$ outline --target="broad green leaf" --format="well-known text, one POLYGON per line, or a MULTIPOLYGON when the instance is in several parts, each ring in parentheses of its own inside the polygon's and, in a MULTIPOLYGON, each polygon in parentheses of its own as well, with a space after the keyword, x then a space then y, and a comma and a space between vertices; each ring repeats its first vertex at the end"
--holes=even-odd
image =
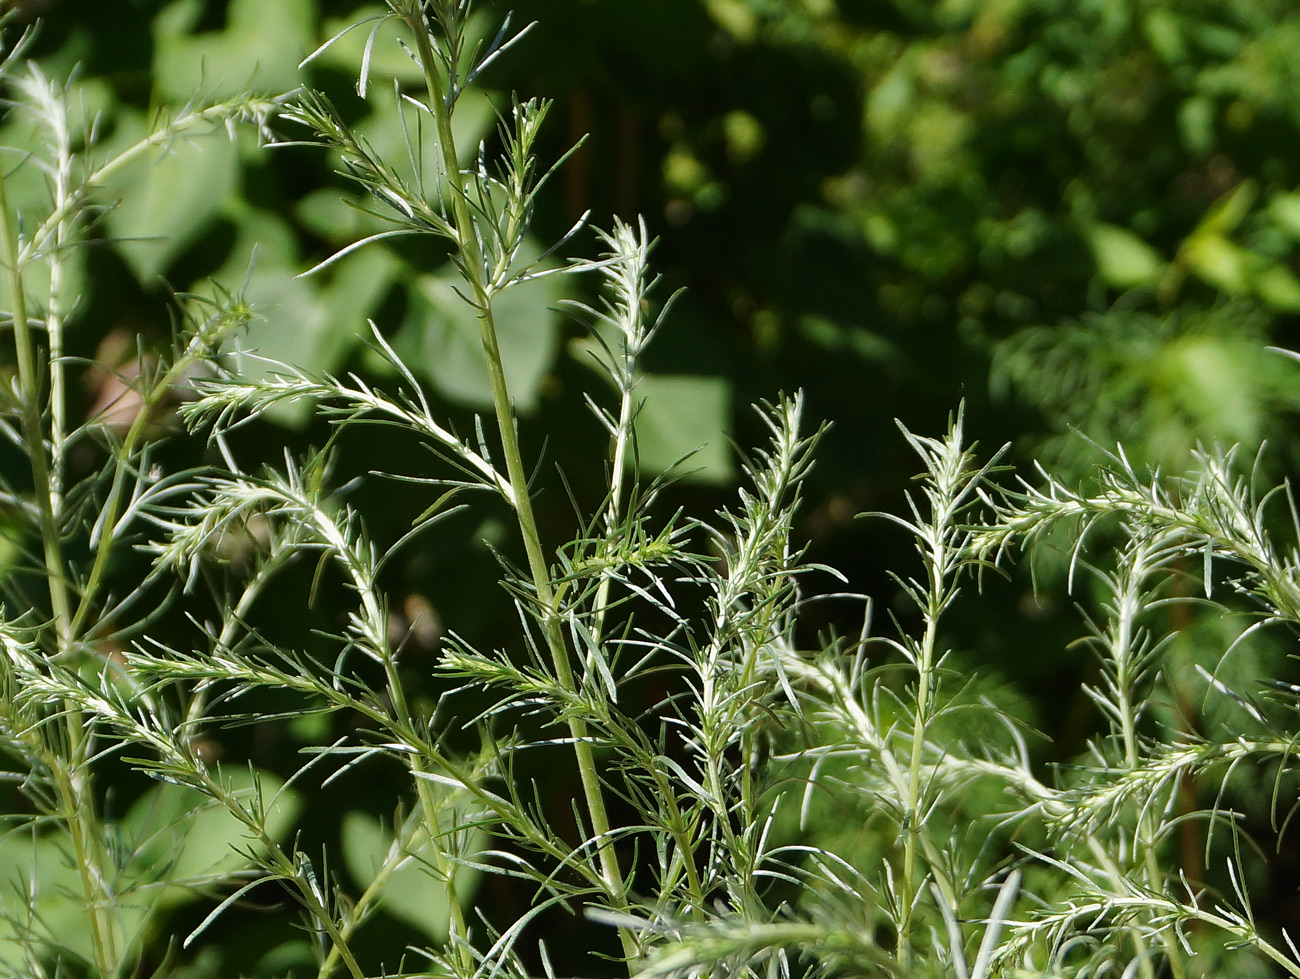
MULTIPOLYGON (((449 933, 451 910, 449 888, 436 869, 437 848, 421 830, 419 843, 404 854, 393 849, 394 838, 377 819, 356 810, 346 813, 341 828, 344 859, 355 882, 361 888, 368 888, 381 868, 391 861, 400 862, 378 891, 379 904, 396 918, 418 929, 435 941, 444 941, 449 933)), ((473 894, 477 886, 479 871, 462 865, 454 871, 454 880, 457 896, 462 903, 473 894)), ((476 829, 469 845, 469 854, 477 854, 486 846, 487 835, 476 829)))
POLYGON ((1269 203, 1268 210, 1269 215, 1277 225, 1293 238, 1300 239, 1300 194, 1290 193, 1279 193, 1273 197, 1269 203))
MULTIPOLYGON (((370 46, 368 88, 392 93, 394 79, 417 91, 424 86, 424 77, 421 69, 408 53, 410 43, 405 30, 395 18, 390 15, 382 25, 377 19, 362 23, 364 19, 392 13, 384 6, 377 3, 356 8, 344 17, 327 19, 320 33, 322 40, 328 40, 355 24, 361 24, 340 37, 312 60, 311 65, 333 68, 357 77, 373 32, 375 36, 370 46)), ((496 30, 496 21, 484 11, 474 11, 465 29, 466 48, 472 51, 481 40, 488 40, 486 32, 496 30)), ((473 95, 477 92, 472 89, 466 94, 473 95)))
MULTIPOLYGON (((87 911, 81 877, 76 867, 72 841, 66 832, 61 829, 38 835, 17 829, 0 839, 0 910, 25 920, 27 907, 34 916, 34 933, 52 949, 61 947, 88 961, 93 957, 91 931, 86 925, 87 911)), ((120 943, 134 942, 148 912, 129 897, 114 909, 115 940, 120 943)), ((24 975, 25 953, 12 931, 12 924, 0 924, 0 965, 9 965, 15 975, 24 975)))
MULTIPOLYGON (((337 371, 358 342, 357 337, 368 335, 367 318, 381 302, 400 270, 400 263, 388 249, 376 244, 357 250, 318 274, 300 279, 301 264, 292 232, 281 218, 268 212, 242 208, 230 212, 240 231, 227 263, 214 277, 220 282, 237 283, 248 277, 246 295, 257 315, 244 334, 232 339, 231 346, 257 354, 239 361, 240 376, 251 379, 264 378, 276 368, 256 358, 265 358, 316 373, 337 371)), ((307 422, 312 405, 302 402, 278 405, 270 415, 283 424, 296 425, 307 422)))
POLYGON ((313 47, 316 10, 312 0, 231 0, 227 13, 225 31, 192 34, 204 8, 203 0, 178 0, 163 7, 154 22, 155 51, 153 73, 159 96, 165 103, 184 104, 198 92, 209 98, 226 97, 246 91, 275 95, 290 91, 302 84, 297 65, 313 47))
POLYGON ((160 782, 149 787, 133 805, 121 821, 119 829, 125 844, 131 849, 131 874, 141 880, 171 878, 176 860, 184 847, 194 817, 205 802, 205 797, 195 789, 171 783, 160 782))
POLYGON ((1200 231, 1186 241, 1180 251, 1180 256, 1198 277, 1209 284, 1231 295, 1240 295, 1249 291, 1253 273, 1258 262, 1258 257, 1219 234, 1200 231))
POLYGON ((391 225, 348 204, 348 200, 359 205, 364 202, 360 195, 347 194, 332 186, 315 190, 300 199, 294 206, 294 217, 312 233, 336 247, 342 247, 372 234, 389 229, 391 225))
MULTIPOLYGON (((160 877, 177 884, 246 869, 250 862, 242 851, 256 844, 247 826, 229 809, 192 788, 162 782, 141 797, 122 821, 123 834, 135 849, 130 872, 141 882, 160 877)), ((282 780, 268 773, 236 769, 222 773, 222 785, 248 809, 259 793, 268 807, 265 827, 271 839, 282 840, 295 823, 301 807, 300 796, 292 789, 284 789, 282 780)), ((174 901, 186 892, 170 887, 169 899, 174 901)))
POLYGON ((1164 272, 1165 263, 1156 250, 1131 231, 1110 224, 1096 224, 1090 229, 1088 237, 1096 260, 1099 274, 1112 287, 1122 290, 1154 285, 1164 272))
POLYGON ((401 263, 390 250, 378 244, 373 244, 350 254, 331 267, 332 277, 320 294, 328 314, 324 335, 320 338, 323 348, 317 351, 314 358, 319 364, 313 370, 333 372, 338 368, 358 337, 369 336, 367 320, 383 300, 402 269, 401 263))
POLYGON ((1271 307, 1278 310, 1289 312, 1300 312, 1300 282, 1290 270, 1281 264, 1272 263, 1255 275, 1252 283, 1255 293, 1271 307))
MULTIPOLYGON (((175 872, 178 879, 201 875, 224 874, 247 868, 247 857, 236 849, 256 846, 249 830, 237 816, 223 806, 209 804, 199 810, 193 818, 182 856, 177 862, 175 872)), ((223 775, 224 788, 248 808, 253 808, 259 795, 266 808, 265 830, 268 836, 276 841, 284 839, 297 820, 301 807, 300 797, 295 790, 284 788, 282 780, 269 773, 237 769, 223 775)))
MULTIPOLYGON (((26 182, 6 176, 6 184, 20 184, 17 193, 11 193, 10 203, 20 222, 25 226, 41 222, 51 211, 44 185, 44 179, 35 166, 24 166, 14 176, 33 177, 30 188, 23 186, 26 182)), ((62 310, 67 314, 76 309, 79 299, 89 289, 83 248, 70 248, 62 252, 60 297, 62 310)), ((52 286, 50 263, 38 260, 24 270, 22 284, 29 315, 48 309, 52 286)), ((11 312, 14 307, 14 294, 12 277, 8 268, 0 269, 0 311, 11 312)), ((0 136, 0 146, 5 144, 0 136)))
POLYGON ((315 973, 319 965, 312 942, 305 938, 285 940, 267 952, 257 963, 251 974, 257 976, 285 976, 308 975, 315 973))
MULTIPOLYGON (((51 216, 54 206, 49 170, 55 167, 56 154, 51 144, 54 139, 51 126, 64 124, 57 114, 32 111, 28 106, 28 97, 20 97, 0 129, 0 144, 6 151, 5 191, 10 209, 26 235, 51 216)), ((84 131, 100 113, 111 113, 116 106, 112 90, 97 78, 68 84, 62 103, 67 114, 66 124, 70 132, 84 131)), ((65 248, 60 253, 61 295, 62 309, 67 313, 87 290, 83 249, 65 248)), ((30 311, 48 309, 51 289, 50 263, 40 259, 25 271, 23 285, 30 311)), ((0 273, 0 310, 13 310, 13 289, 11 275, 6 270, 0 273)), ((32 77, 17 89, 58 96, 66 90, 48 81, 48 88, 32 77)), ((87 236, 83 227, 73 239, 87 236)), ((97 161, 101 153, 94 149, 91 154, 97 161)), ((86 155, 74 148, 73 157, 86 155)), ((74 171, 82 164, 73 163, 74 171)))
MULTIPOLYGON (((419 86, 424 80, 422 70, 398 41, 406 41, 406 34, 397 20, 390 15, 382 26, 376 21, 363 23, 344 34, 311 62, 312 66, 333 68, 354 76, 358 74, 371 34, 378 28, 369 51, 369 86, 391 93, 394 78, 405 86, 419 86)), ((367 5, 350 12, 344 18, 327 18, 319 34, 326 41, 367 18, 391 13, 386 6, 380 5, 367 5)))
POLYGON ((735 467, 726 434, 730 423, 730 382, 720 377, 647 375, 640 379, 633 395, 642 406, 635 424, 641 470, 652 473, 663 472, 689 454, 684 466, 691 480, 710 483, 727 483, 735 477, 735 467))
MULTIPOLYGON (((405 102, 399 104, 391 88, 380 87, 371 91, 368 98, 372 112, 355 127, 357 134, 366 141, 377 155, 388 162, 404 179, 413 180, 418 169, 422 174, 425 192, 431 196, 438 193, 439 182, 433 178, 439 173, 441 155, 435 126, 427 113, 405 102)), ((452 120, 452 132, 462 166, 468 166, 477 158, 480 142, 491 133, 497 121, 496 110, 488 96, 478 89, 469 89, 459 97, 452 120)), ((418 90, 413 97, 420 97, 418 90)))
MULTIPOLYGON (((111 919, 116 946, 128 949, 140 941, 158 913, 188 898, 194 893, 178 883, 193 877, 205 879, 247 868, 248 859, 233 848, 250 846, 247 829, 236 817, 190 788, 162 782, 146 791, 114 829, 127 861, 121 872, 108 876, 115 895, 111 919)), ((52 948, 61 947, 89 961, 93 956, 82 882, 70 837, 62 828, 36 835, 17 829, 0 838, 0 910, 23 919, 25 906, 34 912, 36 933, 52 948)), ((273 838, 283 838, 296 820, 300 802, 292 790, 278 792, 283 783, 273 776, 238 770, 224 778, 227 789, 242 798, 250 798, 258 784, 269 807, 266 829, 273 838)), ((24 952, 7 925, 0 926, 0 965, 20 970, 24 952)))
MULTIPOLYGON (((104 183, 107 191, 121 202, 108 215, 108 230, 118 241, 116 247, 141 282, 148 282, 166 270, 174 258, 205 233, 225 200, 239 190, 239 149, 222 130, 211 134, 180 137, 118 170, 104 183)), ((118 137, 112 143, 118 153, 148 134, 138 114, 119 118, 118 137)))
POLYGON ((1214 202, 1193 232, 1191 237, 1207 234, 1227 235, 1235 231, 1249 213, 1259 191, 1253 181, 1244 181, 1214 202))
MULTIPOLYGON (((231 338, 231 345, 265 358, 309 369, 319 369, 327 352, 318 347, 327 317, 314 282, 297 278, 300 264, 296 240, 286 222, 271 212, 254 210, 241 202, 226 212, 238 229, 237 239, 223 267, 213 276, 218 282, 237 283, 247 280, 246 296, 256 315, 245 334, 231 338)), ((250 379, 262 378, 274 369, 252 357, 239 362, 240 375, 250 379)))
MULTIPOLYGON (((492 397, 478 320, 474 311, 457 292, 462 280, 449 270, 417 279, 410 294, 410 304, 403 331, 420 339, 419 355, 410 366, 430 379, 444 398, 477 410, 491 407, 492 397)), ((558 341, 554 314, 550 310, 561 297, 557 278, 552 276, 513 286, 498 296, 492 309, 507 382, 517 410, 527 413, 536 407, 543 380, 553 363, 558 341)))

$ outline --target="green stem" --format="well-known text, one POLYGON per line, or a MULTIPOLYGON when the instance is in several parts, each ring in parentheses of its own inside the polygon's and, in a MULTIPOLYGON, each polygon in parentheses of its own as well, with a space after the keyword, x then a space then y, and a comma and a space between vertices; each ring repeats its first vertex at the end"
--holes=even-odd
MULTIPOLYGON (((20 423, 29 458, 55 636, 54 657, 70 652, 76 632, 71 619, 71 602, 65 574, 56 506, 57 493, 46 452, 40 379, 22 275, 23 260, 8 201, 6 180, 0 167, 0 233, 9 270, 13 303, 13 327, 18 374, 20 423)), ((67 750, 56 770, 55 781, 61 802, 63 817, 72 839, 88 915, 97 969, 106 977, 117 970, 108 894, 102 884, 101 869, 107 865, 101 841, 96 832, 97 822, 94 800, 84 774, 87 739, 82 714, 73 703, 64 702, 62 711, 67 750)))
MULTIPOLYGON (((435 70, 436 59, 423 15, 404 17, 414 36, 442 154, 462 260, 474 292, 483 348, 485 353, 496 416, 514 504, 542 622, 543 631, 560 685, 571 694, 578 690, 555 601, 549 571, 533 511, 492 310, 492 293, 484 279, 483 262, 468 204, 466 184, 459 163, 444 87, 435 70)), ((602 873, 609 900, 618 911, 626 908, 626 885, 610 839, 610 826, 586 721, 573 716, 568 722, 591 828, 597 842, 602 873)), ((635 938, 625 929, 620 929, 623 950, 630 962, 639 952, 635 938)))
MULTIPOLYGON (((71 236, 70 217, 62 217, 56 223, 54 229, 54 247, 48 254, 50 290, 46 319, 49 348, 48 359, 51 383, 50 406, 51 417, 50 434, 52 470, 50 488, 51 502, 56 521, 60 518, 63 507, 64 473, 64 444, 67 430, 66 375, 64 360, 64 312, 62 306, 62 291, 64 287, 64 251, 71 236)), ((54 176, 54 200, 56 213, 70 215, 72 153, 65 102, 55 100, 58 122, 55 133, 57 163, 54 176)))
POLYGON ((934 651, 936 645, 938 620, 945 604, 949 553, 942 533, 950 514, 934 514, 931 547, 927 559, 929 582, 929 604, 925 613, 926 625, 918 652, 916 701, 912 720, 911 743, 907 783, 908 798, 904 819, 904 860, 901 880, 902 889, 897 955, 905 973, 912 960, 911 933, 917 886, 915 878, 917 849, 921 833, 920 823, 923 804, 921 785, 925 737, 933 701, 932 678, 934 651))
MULTIPOLYGON (((445 851, 439 839, 441 828, 440 805, 434 795, 434 783, 423 776, 430 772, 422 756, 416 752, 410 763, 415 779, 422 820, 434 848, 435 862, 446 883, 452 935, 464 938, 469 932, 456 891, 455 879, 458 867, 445 851)), ((396 660, 391 650, 386 650, 384 666, 395 715, 410 720, 413 716, 396 668, 396 660)), ((472 972, 474 964, 468 950, 462 942, 456 949, 463 968, 472 972)), ((367 593, 368 600, 373 601, 373 594, 367 593)))
POLYGON ((673 786, 658 764, 653 763, 645 766, 654 778, 659 798, 667 808, 667 819, 663 822, 676 844, 680 854, 690 896, 691 914, 695 920, 704 920, 707 899, 695 860, 695 846, 694 833, 683 817, 673 786))
MULTIPOLYGON (((342 563, 361 601, 364 621, 382 661, 394 716, 409 722, 414 717, 397 669, 396 656, 387 641, 387 616, 379 600, 372 567, 354 548, 336 523, 309 500, 304 501, 318 532, 342 563)), ((421 753, 415 752, 410 763, 414 774, 423 823, 435 848, 435 862, 447 882, 449 905, 454 933, 463 937, 466 933, 466 922, 455 891, 456 864, 446 854, 438 840, 441 824, 438 801, 435 797, 433 783, 424 777, 430 772, 421 753)), ((345 944, 352 928, 347 927, 338 934, 330 959, 346 954, 345 944)), ((473 963, 466 948, 461 945, 459 953, 463 967, 472 971, 473 963)))
MULTIPOLYGON (((624 472, 627 463, 626 453, 631 431, 632 401, 631 384, 621 394, 619 421, 616 430, 609 499, 606 515, 606 530, 608 535, 613 535, 621 518, 624 472)), ((594 623, 592 631, 596 643, 601 642, 611 586, 611 575, 605 572, 599 581, 594 606, 594 623)))
MULTIPOLYGON (((346 952, 351 936, 365 920, 367 909, 378 900, 379 894, 398 866, 406 859, 405 854, 411 849, 417 834, 413 830, 402 842, 398 858, 386 860, 377 870, 369 884, 348 910, 346 922, 336 930, 338 940, 332 943, 317 972, 317 979, 328 979, 346 952)), ((453 878, 448 880, 450 905, 459 922, 459 909, 454 890, 453 878)))
MULTIPOLYGON (((1115 688, 1126 767, 1131 771, 1137 772, 1141 765, 1140 747, 1136 731, 1136 710, 1132 697, 1135 675, 1134 625, 1142 603, 1141 592, 1149 549, 1145 544, 1140 547, 1120 580, 1121 586, 1116 595, 1116 631, 1110 653, 1115 665, 1115 688)), ((1147 887, 1156 893, 1163 893, 1165 881, 1155 849, 1155 820, 1148 808, 1144 807, 1139 817, 1138 844, 1142 851, 1142 865, 1147 887)), ((1158 936, 1174 979, 1184 979, 1186 973, 1182 959, 1182 951, 1177 939, 1165 928, 1158 936)), ((1154 979, 1155 973, 1148 956, 1143 956, 1143 976, 1154 979)))
POLYGON ((44 436, 43 411, 40 404, 41 384, 31 326, 27 314, 25 290, 22 279, 23 262, 7 196, 6 181, 0 169, 0 217, 6 261, 9 269, 13 302, 13 326, 21 402, 20 422, 29 457, 51 605, 58 638, 58 651, 67 651, 71 636, 70 600, 62 560, 62 552, 44 436))
POLYGON ((219 125, 233 119, 254 105, 267 109, 274 104, 268 100, 241 98, 217 104, 179 117, 112 158, 82 180, 77 191, 69 194, 33 232, 30 240, 38 244, 54 234, 58 226, 68 221, 78 210, 86 205, 88 195, 116 172, 150 150, 160 147, 188 130, 204 124, 219 125))
MULTIPOLYGON (((79 762, 60 759, 60 764, 53 771, 55 784, 63 804, 63 819, 68 828, 88 919, 96 967, 101 977, 107 978, 116 974, 118 965, 110 893, 102 878, 103 868, 107 866, 101 840, 95 831, 97 820, 93 800, 83 778, 78 772, 79 762)), ((70 747, 69 755, 79 752, 83 739, 79 737, 70 747)))
POLYGON ((322 901, 317 889, 277 842, 266 831, 264 813, 251 814, 227 788, 223 783, 205 773, 203 783, 204 793, 225 807, 229 813, 241 822, 267 854, 270 869, 275 876, 293 883, 304 906, 313 920, 317 921, 330 938, 332 952, 336 951, 353 979, 365 979, 365 973, 357 961, 330 910, 322 901))
MULTIPOLYGON (((197 328, 195 337, 170 367, 145 390, 140 392, 141 404, 116 451, 118 459, 110 489, 101 508, 100 522, 101 532, 95 547, 93 560, 72 623, 73 634, 80 634, 94 610, 97 597, 113 553, 114 529, 121 515, 128 477, 131 472, 129 463, 136 455, 136 450, 154 416, 154 408, 185 376, 192 365, 204 355, 204 337, 209 334, 206 324, 197 328)), ((222 306, 206 323, 221 322, 235 315, 222 306)))

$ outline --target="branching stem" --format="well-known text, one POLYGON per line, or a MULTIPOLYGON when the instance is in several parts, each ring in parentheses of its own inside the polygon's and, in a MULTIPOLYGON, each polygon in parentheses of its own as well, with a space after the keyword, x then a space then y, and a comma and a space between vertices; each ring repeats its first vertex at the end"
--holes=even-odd
MULTIPOLYGON (((406 17, 415 39, 442 155, 463 267, 470 278, 501 442, 508 475, 513 490, 515 508, 546 641, 559 682, 566 691, 578 692, 560 617, 557 612, 548 565, 532 507, 512 403, 507 384, 493 313, 493 289, 484 269, 483 257, 468 204, 468 191, 451 125, 451 109, 447 95, 452 80, 441 80, 436 69, 437 60, 423 16, 406 17)), ((615 910, 626 909, 626 885, 611 841, 611 829, 586 721, 575 716, 568 721, 591 828, 598 852, 608 897, 615 910)), ((630 962, 638 953, 637 943, 629 931, 620 928, 623 950, 630 962)), ((455 57, 459 39, 448 38, 449 57, 455 57)))
MULTIPOLYGON (((57 657, 72 651, 75 629, 71 620, 69 588, 65 571, 56 505, 57 494, 47 456, 41 391, 43 386, 28 312, 18 231, 9 204, 4 173, 0 167, 0 231, 10 278, 13 306, 13 328, 17 361, 20 422, 30 464, 57 648, 46 652, 57 657)), ((51 766, 64 820, 72 838, 83 895, 88 913, 96 964, 103 976, 112 975, 117 968, 111 904, 101 882, 105 859, 93 795, 85 780, 86 735, 82 712, 72 703, 63 704, 66 750, 57 766, 51 766)))

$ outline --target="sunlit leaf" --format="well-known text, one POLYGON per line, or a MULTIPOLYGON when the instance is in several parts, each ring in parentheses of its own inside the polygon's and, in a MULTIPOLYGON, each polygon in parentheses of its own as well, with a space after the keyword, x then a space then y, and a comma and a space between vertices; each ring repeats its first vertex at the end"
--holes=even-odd
POLYGON ((1252 284, 1256 294, 1274 309, 1289 312, 1300 312, 1300 282, 1292 272, 1283 265, 1274 263, 1269 265, 1254 276, 1252 284))
MULTIPOLYGON (((335 372, 368 331, 366 322, 399 274, 400 264, 390 251, 378 245, 357 250, 330 268, 329 273, 302 279, 296 242, 286 222, 270 212, 243 210, 238 213, 239 236, 226 264, 216 277, 221 281, 241 281, 253 270, 245 293, 257 315, 245 333, 231 339, 231 346, 314 373, 335 372)), ((275 406, 270 416, 290 426, 305 423, 313 407, 306 402, 294 402, 275 406)), ((242 377, 264 377, 275 368, 257 359, 245 357, 238 366, 242 377)))
MULTIPOLYGON (((104 189, 120 201, 108 216, 108 229, 119 241, 116 246, 141 281, 148 283, 167 269, 172 260, 207 231, 225 201, 239 188, 238 147, 222 133, 178 138, 158 150, 145 155, 113 174, 104 189)), ((118 136, 112 145, 119 150, 147 134, 140 117, 120 119, 118 136)))
MULTIPOLYGON (((36 933, 53 948, 63 948, 86 960, 93 959, 92 933, 87 926, 85 901, 76 899, 83 893, 81 876, 77 869, 72 841, 63 829, 36 835, 25 831, 12 831, 0 839, 0 908, 7 914, 25 918, 28 908, 34 916, 36 933)), ((148 912, 128 896, 116 916, 116 941, 134 940, 148 912)), ((15 970, 11 974, 22 975, 26 959, 24 950, 9 932, 11 926, 0 925, 0 965, 15 970)))
POLYGON ((1219 234, 1202 232, 1194 235, 1184 244, 1180 254, 1195 273, 1206 282, 1232 295, 1240 295, 1248 291, 1256 262, 1256 256, 1219 234))
POLYGON ((1205 234, 1227 235, 1236 230, 1249 213, 1258 194, 1258 187, 1252 181, 1244 181, 1220 198, 1210 207, 1193 233, 1193 237, 1205 234))
MULTIPOLYGON (((403 855, 392 853, 393 837, 377 819, 356 810, 346 813, 341 828, 344 859, 355 882, 362 888, 368 887, 379 869, 390 859, 398 859, 399 865, 382 885, 378 895, 380 905, 396 918, 418 929, 435 941, 444 941, 448 936, 451 912, 450 895, 445 879, 438 876, 436 846, 425 835, 421 843, 403 855)), ((476 869, 462 866, 454 870, 454 882, 458 898, 462 903, 474 894, 480 874, 476 869)), ((486 833, 476 832, 470 850, 478 853, 486 843, 486 833)))
POLYGON ((204 9, 203 0, 180 0, 166 5, 155 20, 154 80, 162 99, 182 105, 198 91, 209 97, 225 97, 247 90, 274 95, 290 91, 302 84, 296 65, 309 52, 315 33, 316 9, 312 0, 231 0, 226 16, 226 30, 192 34, 204 9))
POLYGON ((1273 197, 1269 203, 1268 210, 1269 215, 1277 225, 1294 238, 1300 239, 1300 194, 1288 193, 1279 193, 1273 197))
POLYGON ((1163 273, 1165 264, 1158 252, 1133 232, 1113 225, 1097 224, 1089 231, 1089 238, 1097 263, 1099 273, 1108 284, 1118 289, 1127 289, 1154 285, 1163 273))
POLYGON ((646 472, 662 472, 687 455, 693 453, 683 466, 692 473, 689 478, 703 482, 726 483, 734 479, 735 465, 726 434, 730 426, 731 393, 730 382, 720 377, 674 376, 649 375, 639 381, 633 395, 643 404, 636 425, 641 466, 646 472))
MULTIPOLYGON (((123 820, 123 832, 136 849, 132 872, 143 882, 159 876, 169 881, 178 882, 230 873, 250 866, 244 851, 258 846, 243 821, 223 805, 190 788, 163 782, 145 793, 123 820)), ((221 773, 224 789, 249 809, 258 792, 269 806, 265 828, 272 839, 283 839, 296 821, 302 804, 298 792, 283 788, 282 780, 266 772, 250 773, 247 769, 237 768, 221 773)), ((173 887, 169 900, 185 896, 173 887)))
MULTIPOLYGON (((410 294, 409 312, 402 329, 420 338, 419 355, 410 366, 430 379, 445 398, 468 407, 483 409, 493 404, 477 313, 457 292, 459 278, 449 271, 418 278, 410 294)), ((508 288, 494 302, 494 317, 506 378, 517 408, 524 413, 536 408, 543 379, 553 363, 558 343, 555 315, 549 310, 561 297, 557 277, 546 277, 508 288)))

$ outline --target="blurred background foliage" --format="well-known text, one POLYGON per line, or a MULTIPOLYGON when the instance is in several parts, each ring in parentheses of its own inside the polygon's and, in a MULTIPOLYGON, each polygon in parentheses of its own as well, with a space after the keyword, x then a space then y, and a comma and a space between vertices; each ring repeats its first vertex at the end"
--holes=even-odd
MULTIPOLYGON (((857 513, 896 508, 915 468, 892 422, 936 434, 959 401, 987 449, 1012 439, 1020 462, 1035 459, 1085 475, 1098 452, 1120 440, 1133 461, 1178 472, 1197 443, 1242 443, 1244 460, 1268 437, 1272 473, 1289 471, 1300 442, 1287 438, 1300 395, 1297 365, 1264 349, 1294 345, 1300 302, 1300 11, 1292 0, 520 0, 482 5, 485 33, 508 11, 536 28, 486 75, 487 92, 461 108, 461 147, 488 136, 512 92, 552 98, 551 157, 590 134, 544 194, 538 228, 552 242, 588 210, 598 225, 644 213, 658 244, 661 297, 685 289, 647 362, 641 464, 652 473, 703 445, 667 504, 711 509, 737 476, 733 449, 757 437, 749 402, 802 387, 813 415, 834 422, 809 483, 802 535, 818 559, 907 619, 885 570, 907 567, 909 542, 857 513)), ((262 317, 231 351, 251 373, 266 369, 253 353, 321 371, 357 371, 382 380, 383 365, 357 338, 372 317, 465 431, 490 403, 473 320, 454 294, 446 255, 384 242, 358 251, 307 279, 297 274, 376 227, 325 151, 301 146, 270 151, 240 134, 180 142, 114 177, 99 248, 81 253, 68 292, 78 303, 71 351, 85 359, 84 411, 99 411, 119 397, 138 348, 167 342, 172 292, 245 281, 262 317)), ((325 39, 376 8, 345 0, 25 0, 42 21, 36 54, 47 75, 73 78, 74 99, 111 147, 138 137, 153 114, 202 94, 320 88, 389 160, 407 157, 391 85, 418 81, 399 47, 380 39, 365 96, 354 90, 365 30, 354 33, 299 71, 296 65, 325 39)), ((547 537, 559 543, 576 520, 555 468, 583 507, 599 502, 598 429, 580 398, 592 381, 583 329, 544 310, 590 284, 549 278, 508 294, 498 322, 527 446, 537 456, 547 537)), ((951 621, 956 662, 985 664, 1000 701, 1056 737, 1063 758, 1091 723, 1088 702, 1057 703, 1060 678, 1088 675, 1087 652, 1064 650, 1080 629, 1067 604, 1034 597, 1026 577, 988 584, 986 597, 951 621)), ((396 630, 414 626, 409 666, 427 666, 445 627, 483 647, 518 642, 490 548, 513 549, 503 521, 477 511, 390 572, 396 630)), ((237 450, 245 465, 325 443, 330 432, 302 405, 244 432, 237 450)), ((298 747, 332 735, 311 722, 255 728, 211 750, 286 772, 298 747)), ((371 478, 351 492, 377 539, 394 541, 425 506, 418 487, 371 478)), ((272 974, 285 967, 248 915, 239 942, 204 946, 191 975, 272 974)), ((337 628, 328 594, 309 607, 310 568, 263 625, 268 637, 310 647, 310 628, 337 628)), ((354 789, 317 789, 325 803, 305 811, 300 831, 326 842, 342 835, 377 846, 354 789)), ((386 467, 410 446, 379 429, 340 439, 340 481, 386 467)), ((809 642, 822 630, 857 631, 835 603, 810 606, 809 642)), ((384 928, 437 934, 438 921, 396 911, 384 928)), ((9 192, 19 210, 46 192, 36 179, 9 192)), ((20 149, 32 135, 10 118, 0 138, 20 149)), ((580 234, 565 254, 594 251, 591 237, 580 234)), ((175 442, 176 461, 196 461, 198 449, 175 442)))

